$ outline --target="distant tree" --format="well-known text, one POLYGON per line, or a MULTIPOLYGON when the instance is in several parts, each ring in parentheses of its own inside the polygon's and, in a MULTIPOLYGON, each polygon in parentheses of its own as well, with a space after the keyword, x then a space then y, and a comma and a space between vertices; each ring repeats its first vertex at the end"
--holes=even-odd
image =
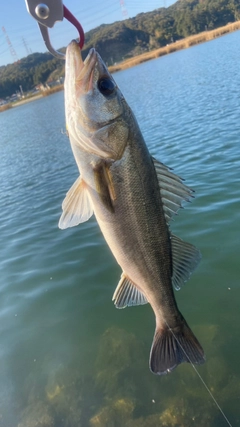
MULTIPOLYGON (((108 25, 104 24, 86 33, 85 38, 85 44, 83 52, 83 58, 85 58, 90 48, 95 47, 99 52, 103 58, 109 65, 113 63, 148 50, 163 46, 179 39, 198 33, 207 29, 214 29, 236 20, 240 20, 240 0, 179 0, 168 8, 160 8, 148 13, 140 13, 136 17, 108 25)), ((22 86, 24 91, 30 90, 39 83, 46 83, 48 79, 55 75, 63 75, 63 61, 53 57, 50 53, 34 53, 24 58, 18 63, 0 67, 0 99, 9 96, 22 86)), ((60 50, 65 51, 65 47, 60 50)))

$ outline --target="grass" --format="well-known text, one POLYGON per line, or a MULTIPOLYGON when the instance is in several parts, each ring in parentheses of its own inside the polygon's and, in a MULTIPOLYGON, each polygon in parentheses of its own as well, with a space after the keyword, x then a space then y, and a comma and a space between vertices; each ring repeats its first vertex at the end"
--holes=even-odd
POLYGON ((166 46, 143 54, 137 56, 124 61, 116 65, 108 67, 111 73, 129 68, 152 59, 155 59, 164 55, 196 45, 216 38, 222 36, 226 34, 240 29, 240 21, 236 21, 236 22, 228 24, 227 25, 214 30, 209 31, 205 31, 196 35, 193 35, 166 46))
POLYGON ((64 89, 64 86, 63 85, 59 85, 45 90, 43 91, 41 91, 42 96, 48 96, 55 93, 60 91, 64 89))

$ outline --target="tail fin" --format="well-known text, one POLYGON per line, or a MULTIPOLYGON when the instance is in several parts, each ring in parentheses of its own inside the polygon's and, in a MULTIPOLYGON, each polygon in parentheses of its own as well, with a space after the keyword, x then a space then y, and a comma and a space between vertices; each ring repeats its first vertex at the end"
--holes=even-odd
POLYGON ((204 352, 201 346, 186 322, 185 321, 179 329, 179 327, 172 330, 166 326, 162 329, 158 328, 156 329, 150 355, 150 369, 154 374, 162 375, 172 371, 179 364, 185 362, 196 364, 201 364, 205 362, 204 352))

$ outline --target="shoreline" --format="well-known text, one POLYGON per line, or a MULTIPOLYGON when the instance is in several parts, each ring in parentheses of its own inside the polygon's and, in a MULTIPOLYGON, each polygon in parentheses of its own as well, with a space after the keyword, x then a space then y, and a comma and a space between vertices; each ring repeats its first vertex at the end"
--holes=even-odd
POLYGON ((5 105, 0 106, 0 112, 6 111, 6 110, 20 106, 39 99, 46 97, 54 93, 64 90, 64 87, 61 83, 61 85, 53 87, 35 95, 30 96, 20 100, 13 103, 3 104, 5 105))
POLYGON ((14 108, 18 106, 23 105, 30 102, 34 101, 43 97, 43 95, 41 94, 37 94, 28 98, 25 98, 12 104, 13 109, 14 108))
MULTIPOLYGON (((230 33, 235 31, 240 30, 240 21, 235 21, 237 22, 227 24, 226 26, 220 27, 216 29, 199 33, 177 41, 166 46, 150 51, 128 59, 118 64, 108 67, 109 71, 113 73, 127 69, 135 66, 147 61, 158 58, 165 55, 181 50, 191 47, 198 44, 206 42, 230 33)), ((59 91, 64 90, 63 84, 61 86, 50 89, 40 94, 23 99, 12 104, 6 104, 0 107, 0 112, 23 105, 30 102, 34 101, 43 97, 48 96, 59 91)))
POLYGON ((130 58, 120 63, 113 66, 108 67, 109 71, 112 73, 123 70, 138 65, 142 63, 171 53, 191 47, 198 44, 206 42, 230 33, 235 31, 240 30, 240 21, 236 21, 236 22, 228 24, 224 26, 213 30, 207 31, 202 32, 195 35, 190 36, 149 52, 144 53, 135 57, 130 58))

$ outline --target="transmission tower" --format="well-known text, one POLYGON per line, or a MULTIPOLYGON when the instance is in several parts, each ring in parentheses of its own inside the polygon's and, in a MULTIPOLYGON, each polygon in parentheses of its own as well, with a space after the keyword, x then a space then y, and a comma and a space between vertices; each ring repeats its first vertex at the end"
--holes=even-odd
POLYGON ((7 36, 7 32, 4 26, 2 28, 3 34, 4 32, 5 38, 7 43, 11 54, 13 58, 15 63, 18 62, 19 62, 19 60, 15 50, 10 40, 8 34, 7 36))
POLYGON ((128 19, 128 13, 124 0, 120 0, 120 4, 122 12, 123 17, 126 19, 128 19))
POLYGON ((22 40, 28 56, 31 52, 31 51, 28 46, 23 36, 22 39, 22 40))

